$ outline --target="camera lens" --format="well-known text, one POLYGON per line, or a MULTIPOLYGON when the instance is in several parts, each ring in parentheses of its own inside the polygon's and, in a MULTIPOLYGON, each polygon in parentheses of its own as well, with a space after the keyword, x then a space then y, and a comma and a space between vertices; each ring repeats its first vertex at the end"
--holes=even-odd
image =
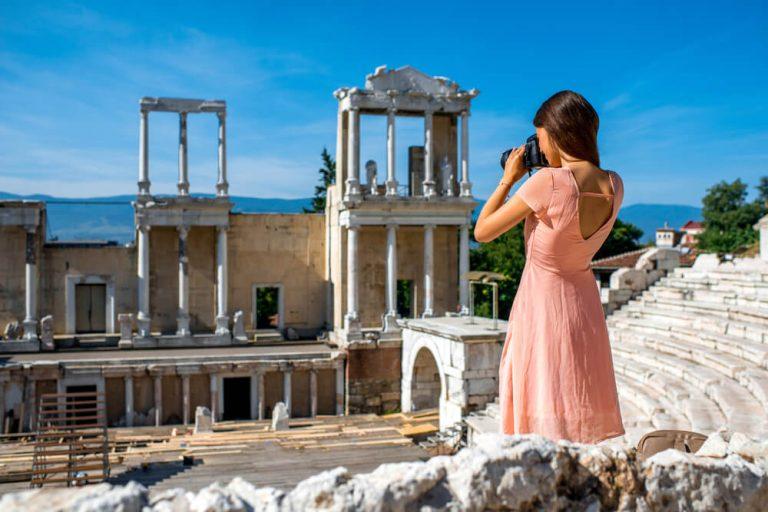
POLYGON ((507 161, 513 149, 508 149, 501 154, 500 163, 502 169, 504 169, 507 161))

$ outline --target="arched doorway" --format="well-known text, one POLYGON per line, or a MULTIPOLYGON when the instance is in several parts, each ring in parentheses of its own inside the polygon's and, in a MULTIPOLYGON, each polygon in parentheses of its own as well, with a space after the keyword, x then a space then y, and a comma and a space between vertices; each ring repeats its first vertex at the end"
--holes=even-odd
POLYGON ((440 371, 436 360, 431 351, 427 347, 422 347, 417 353, 414 360, 410 386, 411 386, 411 410, 415 411, 429 409, 439 409, 442 386, 440 371))

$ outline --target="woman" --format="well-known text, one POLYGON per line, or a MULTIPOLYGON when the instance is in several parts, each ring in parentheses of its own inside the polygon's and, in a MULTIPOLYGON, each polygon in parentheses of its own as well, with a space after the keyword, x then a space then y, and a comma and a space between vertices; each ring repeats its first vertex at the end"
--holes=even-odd
POLYGON ((524 145, 513 151, 506 163, 502 179, 480 213, 474 233, 478 242, 489 242, 525 219, 524 232, 526 262, 512 308, 499 373, 502 432, 506 434, 536 433, 554 439, 593 443, 624 434, 616 387, 607 328, 595 279, 590 269, 590 262, 610 233, 623 198, 623 181, 616 172, 601 170, 597 145, 598 115, 586 99, 573 91, 560 91, 543 103, 533 121, 542 151, 551 166, 536 171, 506 203, 510 188, 528 171, 523 165, 524 145))

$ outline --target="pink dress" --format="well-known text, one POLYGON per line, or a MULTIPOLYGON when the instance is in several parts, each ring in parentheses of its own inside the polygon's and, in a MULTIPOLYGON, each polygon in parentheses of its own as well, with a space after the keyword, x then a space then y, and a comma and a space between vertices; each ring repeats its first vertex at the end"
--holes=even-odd
POLYGON ((534 211, 525 218, 524 232, 526 262, 512 308, 499 368, 501 431, 506 434, 536 433, 555 440, 564 439, 576 442, 593 443, 624 434, 616 387, 609 337, 596 281, 590 267, 591 260, 610 233, 623 198, 623 181, 617 173, 609 171, 613 194, 613 211, 607 222, 585 240, 581 234, 578 209, 580 195, 597 195, 610 199, 610 194, 580 192, 571 169, 564 167, 540 169, 524 182, 516 193, 534 211))

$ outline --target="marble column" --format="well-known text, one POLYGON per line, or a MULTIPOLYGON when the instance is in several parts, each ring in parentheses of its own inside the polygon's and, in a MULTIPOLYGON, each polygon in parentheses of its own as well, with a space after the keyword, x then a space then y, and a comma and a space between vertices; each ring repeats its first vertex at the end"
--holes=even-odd
POLYGON ((459 227, 460 242, 459 243, 459 299, 462 314, 469 314, 469 280, 467 276, 469 269, 469 225, 465 224, 459 227))
POLYGON ((340 105, 337 111, 337 127, 336 150, 335 154, 337 175, 337 182, 341 183, 342 175, 341 177, 342 170, 346 168, 344 160, 344 126, 345 112, 340 105))
POLYGON ((154 397, 155 419, 155 426, 158 427, 162 425, 163 410, 162 397, 162 375, 154 375, 154 397))
POLYGON ((397 249, 397 225, 391 224, 387 226, 387 253, 386 268, 387 272, 386 279, 386 299, 387 309, 384 319, 384 332, 394 332, 400 329, 397 323, 397 249))
POLYGON ((37 326, 37 290, 38 272, 36 242, 36 227, 29 227, 26 232, 25 261, 25 317, 23 321, 23 339, 30 341, 38 341, 37 326))
POLYGON ((345 186, 345 200, 358 200, 361 198, 360 185, 360 159, 359 155, 360 143, 360 125, 359 121, 360 115, 358 107, 353 107, 348 112, 348 116, 347 171, 348 173, 345 186))
POLYGON ((0 380, 0 435, 3 435, 7 433, 5 427, 7 404, 7 380, 0 380))
POLYGON ((345 411, 345 367, 343 359, 337 359, 335 391, 336 393, 336 415, 343 415, 345 411))
POLYGON ((389 108, 387 111, 387 169, 386 196, 394 197, 398 195, 398 183, 396 179, 396 143, 395 128, 396 108, 389 108))
POLYGON ((317 372, 314 368, 310 370, 310 416, 314 418, 317 416, 317 372))
POLYGON ((217 271, 217 306, 216 329, 216 334, 223 335, 228 335, 230 331, 228 326, 229 318, 227 314, 228 283, 227 262, 227 228, 220 225, 217 229, 216 259, 217 271))
POLYGON ((178 293, 177 336, 190 336, 189 297, 189 282, 188 269, 187 242, 189 230, 187 226, 177 226, 178 236, 178 293))
POLYGON ((469 180, 469 165, 468 161, 469 157, 469 140, 468 125, 469 111, 464 110, 461 115, 461 172, 460 195, 464 197, 472 197, 471 187, 472 189, 472 184, 469 180))
POLYGON ((36 409, 37 405, 36 386, 36 380, 29 375, 26 382, 27 390, 27 402, 26 421, 27 431, 36 431, 36 423, 37 413, 36 409))
POLYGON ((250 419, 259 419, 259 372, 252 372, 250 379, 250 419))
POLYGON ((433 304, 434 298, 434 233, 435 225, 424 225, 424 310, 422 316, 425 318, 434 316, 433 304))
POLYGON ((424 114, 424 171, 423 194, 427 198, 436 196, 436 190, 434 178, 434 158, 433 135, 433 111, 427 110, 424 114))
POLYGON ((138 240, 138 299, 137 332, 139 337, 150 337, 150 281, 149 260, 150 256, 149 245, 149 226, 140 224, 137 228, 138 232, 137 236, 138 240))
POLYGON ((124 377, 125 415, 125 427, 133 427, 134 413, 134 390, 133 375, 128 375, 124 377))
POLYGON ((350 332, 360 330, 358 312, 358 306, 357 302, 358 296, 358 264, 357 260, 358 246, 358 235, 359 227, 355 226, 347 226, 347 312, 345 318, 345 331, 350 332))
POLYGON ((209 374, 210 384, 210 405, 212 420, 215 423, 218 419, 218 376, 213 373, 209 374))
POLYGON ((185 426, 189 424, 190 414, 190 406, 191 402, 190 395, 190 377, 188 374, 184 374, 181 376, 182 380, 182 398, 183 404, 182 419, 185 426))
POLYGON ((286 407, 288 416, 291 417, 292 415, 292 374, 292 370, 288 369, 288 370, 283 371, 283 401, 286 407))
POLYGON ((138 196, 150 196, 150 190, 149 170, 148 147, 148 111, 141 110, 140 115, 139 159, 139 176, 138 185, 139 189, 138 196))
POLYGON ((218 197, 228 197, 228 192, 227 170, 226 147, 226 112, 218 112, 218 177, 216 187, 218 197))
POLYGON ((179 119, 179 180, 177 186, 179 196, 189 196, 188 166, 187 133, 187 112, 179 112, 179 119))
POLYGON ((265 406, 265 379, 263 371, 259 371, 257 376, 258 378, 258 419, 263 421, 265 414, 264 415, 265 406))

